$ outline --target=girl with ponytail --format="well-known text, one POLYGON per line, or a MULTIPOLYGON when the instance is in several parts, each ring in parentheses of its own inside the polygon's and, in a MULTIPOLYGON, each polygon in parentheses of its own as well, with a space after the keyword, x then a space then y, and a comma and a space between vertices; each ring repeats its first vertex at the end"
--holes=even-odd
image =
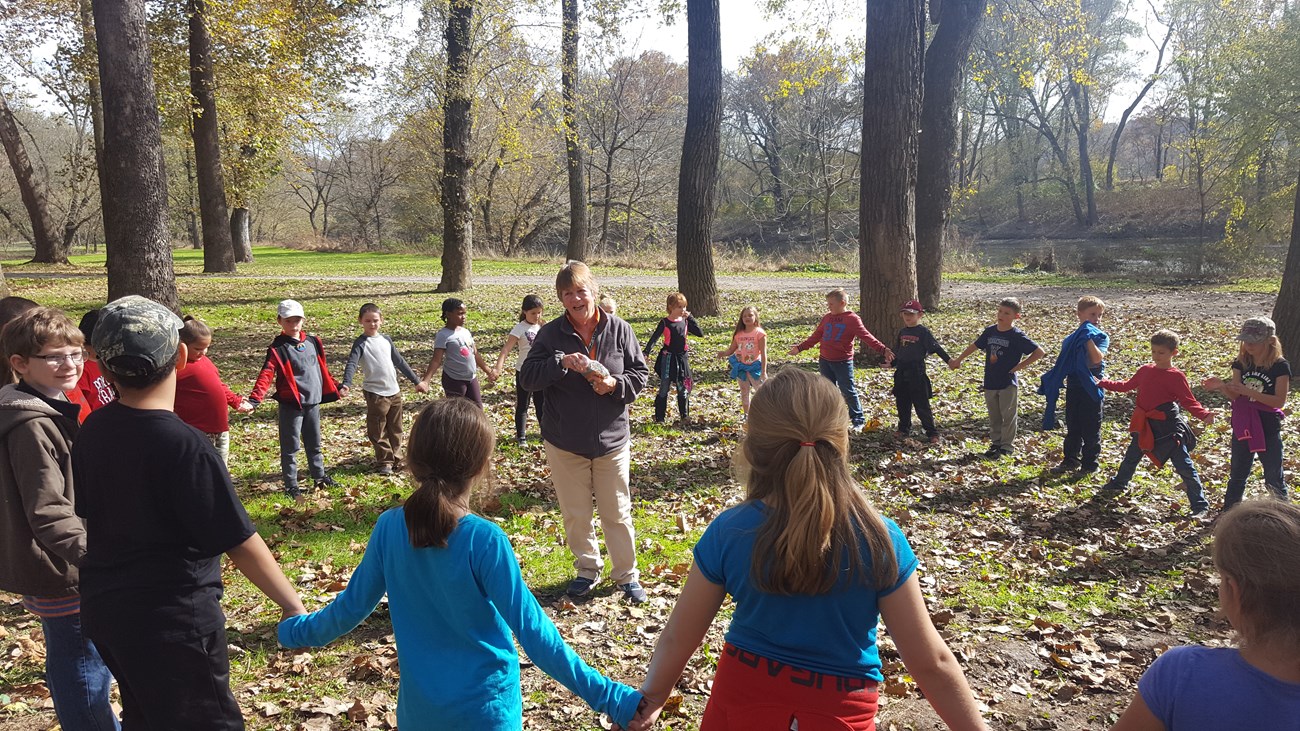
POLYGON ((874 730, 878 683, 883 682, 875 630, 881 616, 908 669, 949 729, 986 730, 961 668, 931 622, 915 574, 917 560, 897 525, 876 512, 852 477, 848 461, 850 425, 846 406, 834 384, 813 374, 787 366, 755 393, 749 413, 748 432, 736 457, 739 476, 746 486, 746 501, 718 515, 694 549, 694 565, 655 650, 642 690, 647 704, 642 718, 631 725, 632 731, 649 729, 728 594, 736 604, 700 730, 808 728, 874 730))
POLYGON ((361 624, 386 594, 401 667, 397 713, 399 728, 425 728, 518 730, 523 724, 518 657, 511 633, 538 667, 626 729, 636 716, 642 695, 628 686, 609 680, 588 666, 566 644, 522 579, 512 546, 501 528, 469 511, 472 487, 486 478, 495 444, 494 432, 482 409, 468 399, 445 399, 430 403, 417 415, 411 433, 406 462, 417 487, 404 506, 381 514, 361 561, 345 589, 329 605, 313 613, 285 619, 279 626, 279 640, 285 647, 313 647, 325 645, 361 624))

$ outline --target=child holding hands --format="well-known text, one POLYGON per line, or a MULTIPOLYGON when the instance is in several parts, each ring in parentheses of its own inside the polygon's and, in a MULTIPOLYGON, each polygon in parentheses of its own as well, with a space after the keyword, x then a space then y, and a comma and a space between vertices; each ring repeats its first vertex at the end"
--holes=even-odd
POLYGON ((207 354, 212 342, 212 331, 206 324, 195 318, 186 315, 180 334, 181 341, 186 344, 188 353, 185 367, 177 372, 175 412, 181 420, 203 432, 219 453, 224 465, 229 463, 229 410, 233 409, 240 413, 250 413, 254 407, 249 401, 234 393, 221 379, 220 373, 207 354))
POLYGON ((751 399, 751 390, 759 387, 767 377, 767 366, 768 362, 766 334, 760 323, 758 310, 752 306, 746 306, 742 310, 734 331, 730 347, 718 353, 718 357, 728 359, 731 377, 739 382, 743 415, 747 418, 751 399))
POLYGON ((418 414, 412 430, 407 463, 418 486, 403 506, 380 515, 360 563, 345 588, 328 606, 311 614, 288 618, 279 625, 279 641, 286 647, 322 646, 353 629, 371 614, 386 593, 401 667, 397 714, 399 727, 503 731, 523 728, 517 640, 533 662, 588 703, 626 728, 634 720, 641 694, 594 671, 569 648, 522 579, 513 548, 502 529, 468 509, 473 486, 487 477, 495 444, 494 432, 484 412, 465 399, 452 398, 432 402, 418 414))
POLYGON ((497 373, 501 373, 510 350, 517 348, 515 389, 516 393, 515 418, 516 440, 519 446, 526 446, 525 431, 529 401, 533 402, 540 423, 544 400, 542 391, 528 391, 519 384, 519 371, 522 364, 527 358, 537 334, 544 323, 541 318, 543 303, 539 295, 531 294, 524 297, 519 315, 519 321, 511 330, 501 350, 496 366, 497 373))
POLYGON ((985 362, 982 386, 990 423, 990 447, 983 455, 989 459, 1012 455, 1018 427, 1018 405, 1019 385, 1017 373, 1044 356, 1044 350, 1031 340, 1015 323, 1020 317, 1021 305, 1016 298, 1008 297, 1000 301, 997 308, 995 324, 989 326, 949 366, 956 370, 965 359, 977 350, 985 351, 985 362))
POLYGON ((429 386, 420 379, 398 350, 389 336, 380 332, 383 321, 381 310, 375 303, 366 303, 360 308, 358 321, 364 331, 353 343, 345 367, 339 395, 346 398, 358 366, 364 374, 362 389, 366 404, 366 418, 367 436, 375 450, 377 474, 391 475, 401 447, 403 403, 397 376, 399 371, 415 384, 418 393, 427 393, 429 386))
POLYGON ((849 411, 851 429, 855 432, 861 432, 865 425, 865 415, 862 409, 854 377, 853 340, 857 338, 883 356, 886 362, 892 361, 893 353, 869 332, 858 315, 847 309, 847 294, 841 287, 826 293, 827 313, 809 337, 789 350, 789 355, 796 355, 814 345, 819 345, 819 372, 838 387, 849 411))
POLYGON ((1103 488, 1104 492, 1117 493, 1125 489, 1142 457, 1146 454, 1158 467, 1171 460, 1174 471, 1183 479, 1193 517, 1204 515, 1208 508, 1201 481, 1189 454, 1197 442, 1182 411, 1186 410, 1207 424, 1214 420, 1214 415, 1195 398, 1184 374, 1172 365, 1173 358, 1177 356, 1180 342, 1176 333, 1163 329, 1154 333, 1150 339, 1152 363, 1143 366, 1127 381, 1099 380, 1098 385, 1105 390, 1116 392, 1138 391, 1130 424, 1131 441, 1118 472, 1103 488))
POLYGON ((917 561, 900 528, 873 508, 853 478, 849 463, 848 414, 837 392, 826 380, 796 368, 784 368, 754 395, 749 431, 737 455, 748 499, 715 518, 694 549, 694 565, 657 645, 642 690, 648 703, 643 717, 629 728, 636 731, 650 727, 728 594, 736 602, 701 729, 747 729, 802 728, 874 729, 882 672, 876 641, 877 623, 882 615, 897 649, 933 707, 952 730, 971 731, 986 729, 961 668, 930 620, 915 572, 917 561))
POLYGON ((892 360, 886 362, 895 368, 893 390, 898 416, 897 436, 904 438, 910 435, 911 415, 914 409, 930 443, 938 443, 939 436, 930 405, 930 400, 933 394, 932 385, 925 367, 925 360, 931 354, 937 354, 950 368, 954 361, 937 341, 929 329, 919 323, 925 311, 919 301, 914 299, 903 304, 899 312, 905 326, 898 333, 892 360))
POLYGON ((687 308, 687 299, 682 293, 677 292, 668 296, 666 302, 667 317, 661 318, 642 351, 647 360, 656 342, 662 335, 663 345, 654 363, 654 371, 660 381, 654 404, 654 421, 663 422, 666 416, 668 393, 671 386, 676 385, 679 416, 684 423, 689 421, 689 393, 694 386, 689 364, 687 335, 704 336, 698 324, 687 308))
POLYGON ((477 370, 482 368, 491 383, 496 380, 498 373, 488 365, 477 349, 472 333, 464 327, 467 317, 467 308, 460 299, 449 298, 443 301, 441 309, 445 325, 435 336, 434 352, 420 382, 426 386, 435 372, 442 368, 441 383, 446 397, 463 397, 469 399, 482 408, 481 388, 477 378, 477 370))
POLYGON ((1288 361, 1282 357, 1282 348, 1272 319, 1257 316, 1244 321, 1237 339, 1240 343, 1238 358, 1232 362, 1232 381, 1226 382, 1218 378, 1207 379, 1203 384, 1207 389, 1219 391, 1232 400, 1231 420, 1233 435, 1229 480, 1224 501, 1225 510, 1240 502, 1257 454, 1263 468, 1265 486, 1279 499, 1288 499, 1288 492, 1283 480, 1283 446, 1281 436, 1281 421, 1289 390, 1289 383, 1292 372, 1288 361))

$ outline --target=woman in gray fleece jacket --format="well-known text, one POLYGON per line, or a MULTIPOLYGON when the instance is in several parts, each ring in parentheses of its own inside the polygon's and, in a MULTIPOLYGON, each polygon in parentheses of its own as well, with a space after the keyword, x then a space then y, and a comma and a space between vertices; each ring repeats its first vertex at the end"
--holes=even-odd
POLYGON ((577 261, 564 267, 556 278, 556 291, 566 313, 542 326, 518 375, 521 388, 545 393, 541 431, 569 547, 575 558, 576 577, 567 585, 570 596, 585 596, 600 578, 604 566, 592 523, 594 498, 612 565, 610 577, 632 603, 646 602, 646 594, 638 581, 630 492, 630 434, 628 408, 647 383, 649 371, 636 338, 628 322, 598 309, 599 291, 589 267, 577 261))

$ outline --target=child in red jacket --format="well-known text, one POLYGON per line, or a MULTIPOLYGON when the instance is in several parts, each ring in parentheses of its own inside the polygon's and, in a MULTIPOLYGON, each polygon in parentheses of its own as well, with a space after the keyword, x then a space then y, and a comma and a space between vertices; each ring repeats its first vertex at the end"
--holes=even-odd
POLYGON ((853 341, 855 337, 883 356, 886 362, 892 361, 893 353, 868 331, 858 315, 847 309, 847 294, 841 287, 827 293, 826 297, 828 312, 810 336, 798 345, 789 350, 791 356, 819 344, 819 372, 838 386, 848 407, 853 432, 861 432, 866 424, 855 382, 853 358, 853 341))
POLYGON ((255 407, 261 402, 274 382, 275 390, 272 396, 279 404, 279 438, 282 474, 285 492, 300 505, 306 503, 298 484, 296 456, 301 443, 308 457, 310 473, 317 489, 334 486, 333 480, 326 474, 321 446, 319 405, 339 400, 339 390, 328 369, 321 339, 304 332, 305 314, 302 305, 294 300, 283 300, 278 305, 277 320, 283 330, 268 348, 266 361, 247 400, 255 407))
POLYGON ((1214 420, 1213 413, 1200 404, 1192 393, 1186 376, 1171 364, 1178 352, 1179 336, 1170 330, 1162 329, 1151 336, 1152 363, 1143 366, 1127 381, 1098 380, 1098 385, 1104 390, 1116 392, 1137 391, 1134 411, 1130 424, 1132 439, 1118 472, 1101 490, 1114 494, 1124 490, 1145 454, 1158 467, 1169 461, 1177 474, 1183 479, 1193 517, 1204 515, 1208 508, 1201 481, 1190 457, 1196 441, 1188 425, 1184 410, 1207 424, 1214 420))
POLYGON ((219 371, 207 354, 212 342, 212 333, 206 323, 186 315, 179 337, 187 345, 187 361, 182 370, 178 370, 174 411, 186 423, 202 431, 217 450, 224 463, 228 464, 229 450, 229 408, 246 414, 254 409, 249 401, 234 393, 221 379, 219 371))

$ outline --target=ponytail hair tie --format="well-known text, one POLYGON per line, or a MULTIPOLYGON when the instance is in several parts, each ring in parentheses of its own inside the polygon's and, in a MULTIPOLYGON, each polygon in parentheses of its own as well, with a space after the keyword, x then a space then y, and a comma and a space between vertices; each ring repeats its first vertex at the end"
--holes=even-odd
POLYGON ((800 442, 800 446, 803 447, 815 447, 815 443, 814 442, 810 442, 804 441, 806 442, 800 442))

